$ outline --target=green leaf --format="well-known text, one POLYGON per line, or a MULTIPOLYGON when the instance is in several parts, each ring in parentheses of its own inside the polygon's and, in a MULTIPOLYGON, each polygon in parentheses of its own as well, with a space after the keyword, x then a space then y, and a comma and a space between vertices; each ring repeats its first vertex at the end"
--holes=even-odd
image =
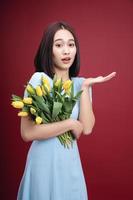
POLYGON ((55 86, 55 81, 56 83, 57 79, 56 73, 53 78, 53 86, 55 86))
POLYGON ((61 93, 62 89, 63 82, 62 77, 60 83, 58 87, 58 92, 61 93))
POLYGON ((53 122, 53 119, 51 118, 51 114, 45 113, 46 117, 48 118, 49 122, 53 122))
POLYGON ((75 95, 74 99, 78 100, 80 97, 83 91, 82 89, 81 91, 80 91, 75 95))
POLYGON ((49 118, 48 120, 46 116, 42 111, 40 114, 41 118, 42 116, 43 122, 44 123, 49 123, 49 118))
POLYGON ((59 101, 62 101, 60 102, 64 103, 64 99, 63 95, 62 97, 60 93, 56 91, 57 96, 59 101))
POLYGON ((72 113, 73 106, 71 101, 65 101, 63 105, 63 111, 70 114, 72 113))
POLYGON ((30 107, 29 107, 25 105, 22 109, 22 111, 29 112, 30 112, 30 107))
POLYGON ((72 99, 74 96, 74 85, 72 81, 71 88, 71 92, 70 95, 72 99))
POLYGON ((35 99, 35 101, 33 100, 33 104, 34 104, 42 110, 48 113, 49 115, 50 113, 50 111, 48 106, 45 102, 43 98, 43 97, 38 96, 34 95, 33 94, 33 98, 35 99))
POLYGON ((15 101, 22 101, 22 98, 19 96, 12 94, 12 100, 15 101))
POLYGON ((56 118, 56 117, 59 113, 60 112, 62 107, 62 103, 58 102, 54 102, 53 106, 52 117, 52 118, 56 118))
POLYGON ((44 84, 43 86, 46 93, 46 95, 50 96, 50 94, 46 86, 44 84))

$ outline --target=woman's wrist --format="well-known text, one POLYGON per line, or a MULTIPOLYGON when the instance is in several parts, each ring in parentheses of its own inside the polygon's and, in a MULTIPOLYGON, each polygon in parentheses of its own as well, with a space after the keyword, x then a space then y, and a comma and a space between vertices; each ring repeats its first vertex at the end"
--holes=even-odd
POLYGON ((70 130, 73 130, 73 128, 75 124, 75 119, 69 118, 69 124, 70 130))
POLYGON ((82 83, 81 88, 83 90, 88 90, 88 89, 92 84, 91 78, 87 78, 89 79, 85 79, 82 83))

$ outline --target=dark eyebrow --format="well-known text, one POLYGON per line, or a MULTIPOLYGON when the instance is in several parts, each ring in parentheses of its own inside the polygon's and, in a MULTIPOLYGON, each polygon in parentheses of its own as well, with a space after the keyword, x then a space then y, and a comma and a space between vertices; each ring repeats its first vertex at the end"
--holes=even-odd
MULTIPOLYGON (((60 41, 61 40, 62 41, 64 39, 59 39, 61 38, 57 39, 53 42, 60 41)), ((69 41, 74 41, 74 39, 69 39, 69 41)))

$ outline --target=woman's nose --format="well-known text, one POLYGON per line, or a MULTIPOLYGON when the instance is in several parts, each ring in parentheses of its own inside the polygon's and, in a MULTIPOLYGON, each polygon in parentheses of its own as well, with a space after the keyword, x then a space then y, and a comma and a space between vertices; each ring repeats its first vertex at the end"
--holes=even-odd
POLYGON ((64 45, 63 52, 65 54, 69 54, 70 52, 69 47, 65 46, 64 45))

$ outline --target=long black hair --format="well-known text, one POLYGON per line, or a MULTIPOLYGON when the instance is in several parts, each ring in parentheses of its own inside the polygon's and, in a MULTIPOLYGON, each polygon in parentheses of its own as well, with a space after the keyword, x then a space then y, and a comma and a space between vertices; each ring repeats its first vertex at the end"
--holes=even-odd
POLYGON ((65 29, 72 33, 73 36, 75 41, 76 49, 77 49, 74 61, 69 70, 69 75, 70 79, 72 77, 78 76, 80 69, 80 60, 79 45, 78 40, 75 33, 74 29, 66 22, 62 21, 58 21, 60 22, 56 22, 49 25, 47 29, 44 33, 38 49, 34 60, 34 64, 35 66, 36 72, 43 72, 45 73, 52 78, 53 78, 54 74, 53 69, 52 49, 53 49, 53 39, 56 32, 61 29, 65 29))

